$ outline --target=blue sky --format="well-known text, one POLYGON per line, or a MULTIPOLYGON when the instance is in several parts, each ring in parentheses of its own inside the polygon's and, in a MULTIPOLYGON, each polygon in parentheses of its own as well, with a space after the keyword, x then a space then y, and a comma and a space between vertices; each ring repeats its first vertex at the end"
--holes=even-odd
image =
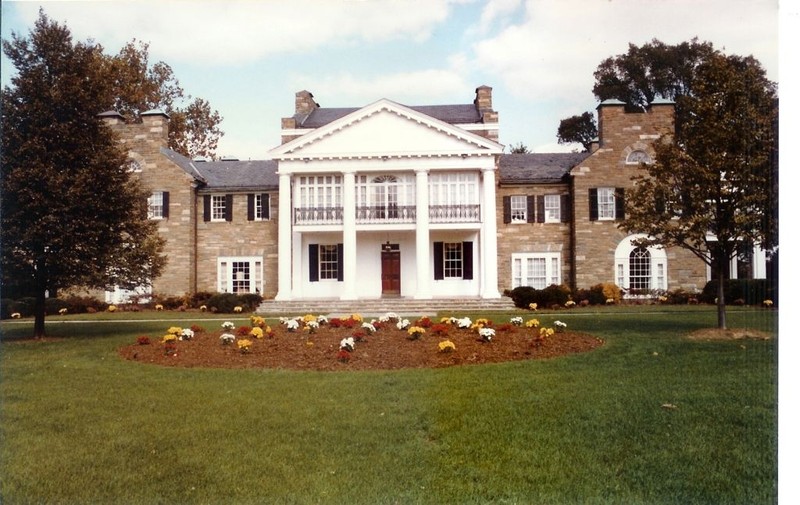
MULTIPOLYGON (((731 54, 752 54, 762 62, 772 80, 778 81, 778 31, 780 15, 777 0, 407 0, 385 1, 356 0, 248 1, 102 1, 14 2, 2 1, 2 37, 7 40, 12 32, 27 35, 42 6, 50 18, 68 25, 76 40, 95 39, 112 54, 133 38, 150 43, 151 60, 168 62, 188 94, 205 98, 224 118, 221 126, 224 132, 217 154, 260 159, 280 140, 280 118, 293 114, 295 91, 307 89, 323 107, 363 106, 384 97, 408 105, 470 103, 479 84, 493 86, 494 109, 500 113, 500 142, 507 145, 522 142, 537 153, 566 150, 555 142, 559 120, 595 108, 592 73, 603 58, 626 52, 628 43, 640 45, 654 38, 674 44, 696 36, 731 54)), ((1 81, 7 86, 12 69, 3 58, 1 81)))

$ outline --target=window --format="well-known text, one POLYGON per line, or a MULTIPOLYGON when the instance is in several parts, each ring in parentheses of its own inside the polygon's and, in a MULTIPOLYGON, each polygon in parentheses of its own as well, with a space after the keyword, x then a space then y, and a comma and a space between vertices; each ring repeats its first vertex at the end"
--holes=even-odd
POLYGON ((440 205, 470 205, 479 203, 478 195, 479 177, 478 173, 470 172, 466 173, 435 173, 430 175, 429 182, 429 204, 433 206, 440 205))
POLYGON ((624 188, 590 188, 589 193, 590 220, 620 220, 624 219, 624 188))
POLYGON ((625 289, 645 291, 656 290, 666 290, 668 281, 667 274, 667 258, 665 250, 661 247, 655 246, 647 248, 635 245, 634 242, 645 237, 645 235, 631 235, 619 243, 616 249, 614 271, 617 285, 625 289))
POLYGON ((265 193, 261 194, 247 194, 247 213, 249 221, 253 221, 270 220, 270 195, 265 193))
POLYGON ((523 195, 514 195, 510 197, 510 202, 511 222, 513 223, 528 222, 527 201, 527 197, 523 195))
POLYGON ((263 271, 262 267, 263 263, 261 257, 220 257, 218 260, 218 291, 222 292, 237 293, 261 293, 263 289, 263 271))
POLYGON ((627 155, 626 160, 626 164, 635 164, 644 163, 648 164, 652 163, 652 159, 646 151, 642 150, 634 150, 627 155))
POLYGON ((342 189, 342 180, 341 176, 332 176, 305 176, 299 177, 299 199, 300 207, 305 208, 330 208, 341 207, 342 189))
POLYGON ((561 195, 544 195, 544 222, 548 223, 559 222, 561 221, 561 195))
POLYGON ((128 162, 128 171, 137 173, 142 171, 142 164, 138 161, 134 159, 129 159, 128 162))
POLYGON ((561 253, 517 253, 512 255, 512 288, 523 286, 528 286, 538 289, 543 289, 554 284, 558 285, 561 284, 561 274, 560 270, 561 260, 561 253))
POLYGON ((153 192, 148 199, 148 219, 164 219, 168 218, 169 202, 169 192, 157 191, 159 192, 153 192))
POLYGON ((343 244, 309 244, 309 281, 316 282, 323 280, 336 281, 343 281, 343 244))
POLYGON ((473 242, 469 241, 463 242, 434 242, 434 280, 454 279, 473 280, 473 242))
POLYGON ((226 195, 204 195, 203 200, 203 217, 204 221, 232 221, 233 203, 233 195, 228 194, 226 195))

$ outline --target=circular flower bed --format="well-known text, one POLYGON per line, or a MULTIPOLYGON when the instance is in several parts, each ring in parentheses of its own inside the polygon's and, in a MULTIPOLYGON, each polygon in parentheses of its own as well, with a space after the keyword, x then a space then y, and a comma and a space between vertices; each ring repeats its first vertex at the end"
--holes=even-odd
POLYGON ((223 368, 276 368, 306 370, 359 370, 437 367, 549 358, 592 350, 603 344, 602 340, 590 335, 569 331, 563 323, 550 328, 540 326, 536 319, 525 322, 518 320, 496 324, 484 319, 473 322, 466 318, 444 318, 438 322, 426 318, 410 321, 391 315, 367 322, 357 315, 342 319, 307 316, 283 319, 281 323, 270 327, 261 317, 251 317, 251 326, 237 329, 229 322, 210 330, 194 326, 186 332, 171 327, 169 334, 177 337, 165 340, 156 336, 141 336, 133 343, 120 349, 120 354, 126 359, 167 366, 223 368))

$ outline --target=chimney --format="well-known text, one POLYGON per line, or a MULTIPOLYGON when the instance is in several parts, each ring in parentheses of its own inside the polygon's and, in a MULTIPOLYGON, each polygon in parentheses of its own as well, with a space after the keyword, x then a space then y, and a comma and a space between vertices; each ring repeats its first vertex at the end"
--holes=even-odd
POLYGON ((620 116, 625 114, 625 102, 615 99, 608 99, 603 101, 597 106, 598 116, 598 125, 599 147, 603 147, 610 139, 606 134, 606 130, 613 131, 615 125, 619 131, 620 116), (619 124, 614 125, 615 122, 619 124))
POLYGON ((157 137, 161 137, 164 141, 168 141, 169 129, 169 115, 161 110, 150 110, 140 114, 145 131, 150 135, 157 137))
POLYGON ((320 106, 314 101, 313 94, 305 90, 296 93, 295 104, 295 114, 301 116, 307 117, 315 109, 320 106))
POLYGON ((474 103, 479 112, 480 112, 482 116, 484 112, 491 111, 493 110, 492 101, 492 88, 485 85, 483 85, 475 89, 476 97, 474 103))
POLYGON ((124 118, 118 111, 110 110, 99 114, 96 116, 101 119, 104 123, 110 126, 121 124, 125 124, 124 118))

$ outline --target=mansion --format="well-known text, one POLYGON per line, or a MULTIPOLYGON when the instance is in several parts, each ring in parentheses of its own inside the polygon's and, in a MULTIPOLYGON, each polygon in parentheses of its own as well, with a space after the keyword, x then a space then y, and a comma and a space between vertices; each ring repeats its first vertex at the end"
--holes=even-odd
MULTIPOLYGON (((127 124, 116 111, 99 115, 119 136, 131 159, 131 168, 151 192, 148 217, 158 221, 168 261, 162 276, 153 280, 152 293, 172 296, 198 292, 257 293, 274 300, 413 298, 499 298, 504 290, 520 286, 540 288, 561 283, 576 289, 610 281, 625 289, 701 291, 710 275, 706 264, 684 249, 634 246, 637 235, 627 235, 616 226, 624 217, 624 196, 641 164, 653 160, 652 142, 674 131, 674 102, 656 101, 643 113, 626 112, 624 102, 606 101, 597 106, 599 135, 590 153, 505 154, 499 140, 499 116, 492 106, 492 88, 477 87, 473 101, 465 104, 410 106, 383 99, 363 107, 321 108, 307 90, 296 93, 293 115, 281 119, 281 144, 266 152, 265 160, 191 161, 168 148, 169 116, 157 110, 144 113, 140 124, 127 124)), ((765 277, 765 253, 757 249, 732 264, 732 276, 765 277)), ((107 301, 124 301, 129 292, 107 293, 107 301)))

